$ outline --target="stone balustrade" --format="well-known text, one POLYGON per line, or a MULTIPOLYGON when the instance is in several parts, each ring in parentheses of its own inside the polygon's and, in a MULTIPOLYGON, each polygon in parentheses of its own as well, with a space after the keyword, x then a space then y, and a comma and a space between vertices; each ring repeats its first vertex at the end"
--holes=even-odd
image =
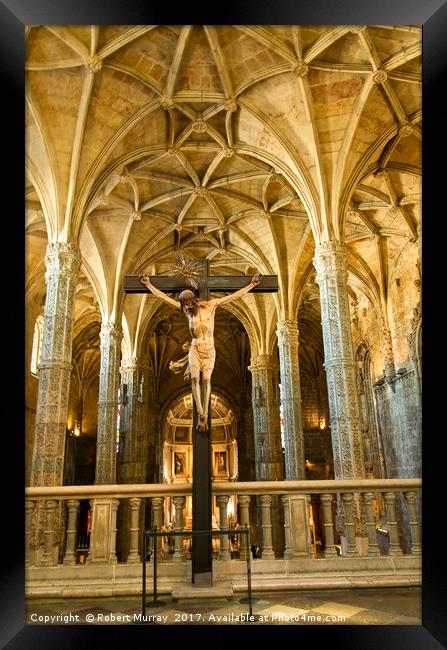
MULTIPOLYGON (((420 479, 351 479, 347 480, 293 481, 274 481, 214 484, 213 490, 218 506, 220 528, 228 528, 228 498, 236 494, 239 506, 238 524, 243 527, 250 524, 253 541, 257 542, 260 559, 274 561, 272 515, 272 502, 281 506, 284 532, 283 553, 276 559, 321 558, 338 558, 363 556, 374 557, 384 553, 391 556, 403 555, 400 541, 402 526, 410 536, 409 554, 421 556, 421 538, 417 512, 417 496, 422 484, 420 479), (319 510, 320 549, 313 543, 312 524, 309 507, 311 503, 319 510), (340 531, 335 531, 336 509, 339 503, 343 503, 344 545, 335 543, 340 531), (377 528, 382 532, 386 531, 388 544, 386 550, 380 550, 377 539, 377 528), (406 505, 406 519, 396 515, 396 500, 401 498, 406 505), (355 500, 361 505, 361 522, 354 521, 355 512, 353 506, 355 500), (260 514, 260 521, 249 521, 254 511, 260 514), (249 509, 257 500, 259 508, 249 509), (272 499, 272 495, 278 495, 281 499, 272 499), (359 541, 359 531, 364 531, 359 541)), ((171 497, 175 513, 174 531, 184 530, 186 497, 191 495, 191 485, 145 484, 128 485, 106 485, 49 487, 30 487, 26 489, 26 558, 27 566, 55 566, 58 562, 67 565, 76 565, 76 541, 77 521, 81 500, 88 500, 91 510, 91 530, 87 564, 116 564, 117 509, 123 500, 128 500, 131 517, 129 551, 125 561, 131 563, 141 563, 141 532, 139 513, 142 502, 150 505, 152 516, 146 530, 155 524, 159 530, 163 525, 169 537, 164 506, 165 499, 171 497), (33 543, 38 537, 32 527, 37 519, 33 516, 39 502, 43 502, 45 512, 43 546, 39 554, 33 543), (61 501, 66 510, 66 526, 63 553, 58 548, 55 513, 61 501)), ((177 537, 172 554, 163 553, 157 546, 157 558, 162 561, 184 562, 187 558, 181 540, 177 537)), ((217 559, 226 561, 236 556, 230 553, 227 535, 222 535, 217 559)), ((244 537, 240 535, 238 559, 245 560, 248 551, 244 537)))

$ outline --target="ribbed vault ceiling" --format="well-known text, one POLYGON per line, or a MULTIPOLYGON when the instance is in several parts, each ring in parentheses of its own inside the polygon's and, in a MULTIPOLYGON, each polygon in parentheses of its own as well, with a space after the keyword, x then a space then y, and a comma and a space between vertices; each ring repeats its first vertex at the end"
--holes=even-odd
POLYGON ((137 354, 160 305, 152 296, 123 296, 122 283, 124 274, 166 272, 179 249, 192 256, 209 258, 213 274, 262 273, 279 275, 279 295, 249 295, 229 310, 245 325, 254 352, 262 353, 272 348, 277 318, 296 318, 304 286, 313 280, 312 264, 315 242, 329 237, 348 241, 350 274, 357 289, 379 303, 386 291, 387 278, 403 250, 417 239, 420 220, 421 30, 415 27, 357 26, 35 26, 27 32, 26 136, 27 150, 26 217, 27 248, 27 290, 44 292, 44 257, 47 241, 78 240, 82 255, 81 285, 76 299, 76 319, 89 312, 96 321, 98 309, 105 320, 123 317, 127 353, 137 354))

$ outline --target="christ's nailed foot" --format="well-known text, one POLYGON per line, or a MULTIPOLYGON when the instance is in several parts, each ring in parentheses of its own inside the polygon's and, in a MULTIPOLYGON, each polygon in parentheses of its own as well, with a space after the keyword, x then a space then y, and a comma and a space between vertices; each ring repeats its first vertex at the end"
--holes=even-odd
POLYGON ((207 422, 206 418, 202 415, 199 415, 199 418, 196 429, 201 432, 205 432, 208 429, 207 422))

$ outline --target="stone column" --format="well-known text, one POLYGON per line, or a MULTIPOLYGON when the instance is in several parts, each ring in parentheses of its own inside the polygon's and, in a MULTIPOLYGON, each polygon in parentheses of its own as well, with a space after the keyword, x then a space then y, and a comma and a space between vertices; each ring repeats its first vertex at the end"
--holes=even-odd
MULTIPOLYGON (((184 529, 184 518, 183 514, 186 502, 186 496, 176 496, 178 497, 173 497, 173 501, 175 509, 175 522, 174 531, 182 532, 184 529)), ((183 544, 184 538, 181 536, 175 536, 174 543, 174 547, 173 561, 178 562, 182 562, 185 558, 184 546, 183 544)))
MULTIPOLYGON (((250 517, 249 513, 250 499, 250 495, 241 495, 237 497, 240 509, 240 526, 243 528, 250 525, 250 517)), ((247 558, 247 554, 251 552, 248 546, 247 536, 241 533, 240 538, 241 542, 240 559, 245 561, 247 558)))
POLYGON ((76 545, 77 525, 80 502, 79 500, 70 500, 67 502, 68 514, 66 544, 66 548, 63 563, 65 565, 76 565, 76 545))
POLYGON ((139 521, 142 498, 135 497, 129 499, 130 513, 130 531, 129 554, 127 558, 127 563, 137 563, 140 561, 139 544, 139 521))
POLYGON ((359 404, 356 389, 356 372, 353 351, 347 285, 347 277, 346 244, 334 241, 328 241, 319 244, 316 249, 314 260, 320 292, 326 376, 327 378, 335 479, 362 478, 365 474, 360 426, 359 404))
MULTIPOLYGON (((264 354, 254 358, 249 368, 252 374, 252 400, 256 480, 284 480, 284 465, 281 438, 279 392, 278 385, 279 381, 278 372, 279 368, 272 355, 264 354)), ((275 551, 279 557, 282 553, 281 542, 282 532, 280 526, 280 503, 279 498, 276 494, 273 498, 272 519, 272 524, 275 530, 275 551)))
POLYGON ((272 355, 259 355, 253 359, 249 369, 252 374, 252 400, 255 448, 256 476, 257 480, 284 480, 284 475, 281 440, 280 417, 278 387, 278 366, 274 362, 272 355))
POLYGON ((409 519, 409 523, 411 531, 412 542, 411 553, 417 555, 422 555, 422 549, 420 529, 417 514, 416 498, 417 498, 416 492, 404 492, 404 496, 406 500, 408 509, 409 519))
MULTIPOLYGON (((229 495, 220 495, 216 497, 217 504, 219 508, 220 528, 222 530, 228 530, 228 519, 227 510, 229 499, 229 495)), ((229 541, 228 534, 226 533, 220 536, 220 544, 219 559, 228 560, 232 557, 229 551, 229 541)))
POLYGON ((42 337, 42 353, 39 368, 39 380, 34 443, 31 476, 31 485, 57 486, 63 484, 63 472, 71 366, 74 299, 80 264, 80 255, 77 245, 73 243, 49 243, 47 249, 45 261, 47 271, 45 276, 47 288, 42 337))
POLYGON ((147 431, 148 407, 145 388, 147 384, 147 368, 143 368, 135 357, 123 361, 121 367, 121 383, 127 387, 125 401, 123 405, 123 429, 126 433, 125 443, 120 471, 120 483, 145 483, 147 466, 147 431))
MULTIPOLYGON (((117 482, 127 484, 146 483, 146 479, 148 452, 148 428, 147 369, 140 364, 136 357, 122 361, 120 370, 121 376, 121 411, 120 438, 124 443, 117 468, 117 482)), ((118 543, 124 558, 129 550, 130 528, 132 528, 131 519, 130 500, 125 500, 121 505, 119 516, 120 521, 118 543)))
POLYGON ((95 484, 114 484, 116 480, 116 419, 118 400, 119 372, 119 364, 121 341, 121 328, 110 322, 102 323, 100 335, 101 341, 101 355, 98 410, 97 443, 95 484))
POLYGON ((324 557, 333 557, 337 556, 337 553, 334 541, 334 529, 332 513, 332 504, 334 500, 332 494, 321 494, 320 499, 322 506, 323 525, 324 531, 325 544, 324 557))
POLYGON ((298 350, 298 329, 296 321, 287 320, 277 322, 277 332, 280 363, 280 369, 283 415, 284 421, 285 457, 285 480, 305 480, 306 476, 305 469, 305 458, 301 408, 301 397, 298 350))
POLYGON ((274 559, 275 556, 273 551, 272 538, 271 509, 272 499, 272 495, 261 495, 260 499, 262 511, 262 528, 263 536, 262 559, 274 559))

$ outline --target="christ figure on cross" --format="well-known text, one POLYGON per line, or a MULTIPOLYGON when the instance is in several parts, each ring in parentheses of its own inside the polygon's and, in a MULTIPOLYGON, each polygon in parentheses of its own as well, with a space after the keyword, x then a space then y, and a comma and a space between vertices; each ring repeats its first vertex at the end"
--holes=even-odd
POLYGON ((154 286, 147 275, 141 275, 140 280, 153 294, 172 306, 183 311, 187 318, 192 339, 188 355, 188 361, 192 392, 198 415, 197 429, 202 432, 208 428, 208 409, 211 393, 211 375, 214 367, 216 354, 214 340, 214 320, 216 308, 221 305, 227 304, 247 294, 250 290, 261 282, 261 274, 256 274, 248 285, 226 296, 209 300, 203 300, 197 297, 194 291, 187 289, 182 291, 179 295, 179 301, 174 300, 165 293, 154 286))

